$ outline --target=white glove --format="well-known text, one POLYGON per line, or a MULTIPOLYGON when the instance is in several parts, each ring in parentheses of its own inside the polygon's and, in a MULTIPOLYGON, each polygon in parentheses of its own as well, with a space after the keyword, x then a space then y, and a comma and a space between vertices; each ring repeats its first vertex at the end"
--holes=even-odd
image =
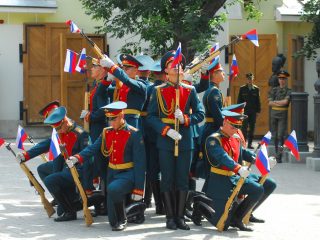
POLYGON ((181 122, 180 123, 184 124, 185 120, 184 121, 184 116, 182 112, 178 107, 175 111, 174 115, 176 119, 177 119, 181 122))
POLYGON ((276 158, 273 156, 272 156, 268 158, 270 167, 271 170, 277 163, 276 158))
POLYGON ((26 159, 25 158, 24 154, 21 152, 20 152, 16 154, 16 160, 20 163, 25 162, 26 159))
POLYGON ((71 168, 77 163, 78 163, 78 159, 76 157, 73 156, 69 157, 66 161, 66 163, 70 169, 71 168))
POLYGON ((179 140, 177 141, 181 140, 182 136, 179 134, 180 133, 172 129, 169 129, 167 133, 167 137, 168 136, 174 140, 179 140))
POLYGON ((188 73, 184 73, 184 80, 189 81, 187 82, 192 82, 193 78, 191 77, 193 76, 188 73))
POLYGON ((202 65, 200 70, 202 74, 206 74, 208 70, 209 64, 210 63, 206 63, 202 65))
POLYGON ((140 195, 136 194, 132 194, 131 197, 132 200, 135 201, 141 201, 143 197, 140 195))
POLYGON ((108 73, 107 81, 114 81, 115 80, 115 76, 110 73, 108 73))
POLYGON ((113 61, 106 55, 104 55, 104 58, 100 59, 100 64, 103 68, 104 67, 110 68, 115 65, 113 61))
POLYGON ((89 111, 87 110, 82 110, 80 115, 80 119, 82 119, 86 116, 89 111))
POLYGON ((246 178, 247 178, 250 173, 250 169, 249 171, 248 166, 242 166, 239 170, 238 172, 241 177, 246 178))

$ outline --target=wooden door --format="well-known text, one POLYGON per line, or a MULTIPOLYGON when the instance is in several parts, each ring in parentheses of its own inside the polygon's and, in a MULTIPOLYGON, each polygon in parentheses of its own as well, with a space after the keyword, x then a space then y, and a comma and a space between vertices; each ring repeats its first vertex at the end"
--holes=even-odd
POLYGON ((233 46, 233 51, 229 57, 229 63, 231 63, 233 53, 235 53, 237 60, 239 68, 239 74, 237 78, 233 81, 230 95, 232 99, 232 103, 236 103, 237 101, 240 86, 246 84, 246 80, 245 73, 251 72, 255 75, 254 84, 260 88, 261 112, 258 116, 256 124, 255 135, 261 136, 265 134, 269 129, 269 120, 268 93, 269 89, 268 85, 268 81, 272 73, 272 58, 276 56, 277 52, 276 41, 276 34, 259 34, 259 47, 255 47, 249 40, 243 40, 233 46))
MULTIPOLYGON (((84 95, 86 88, 86 75, 78 73, 68 73, 64 72, 64 65, 67 48, 76 52, 80 52, 82 48, 86 48, 87 55, 97 58, 96 54, 93 51, 92 47, 88 45, 87 41, 79 34, 70 34, 72 33, 64 34, 62 33, 60 36, 60 58, 61 88, 61 100, 62 104, 66 107, 68 112, 68 116, 82 126, 83 122, 79 118, 81 110, 84 109, 84 95)), ((94 35, 90 34, 89 36, 98 46, 104 53, 105 50, 105 37, 102 35, 94 35)), ((91 66, 91 61, 87 60, 89 70, 91 66)), ((92 83, 93 79, 88 79, 88 83, 92 83)))
POLYGON ((288 38, 288 53, 287 57, 288 63, 288 72, 290 73, 290 77, 288 82, 288 86, 295 92, 304 92, 304 57, 301 56, 297 58, 293 55, 302 48, 304 44, 304 40, 303 36, 294 35, 289 33, 288 38))
POLYGON ((43 120, 38 113, 41 108, 47 103, 55 99, 60 100, 60 52, 56 50, 59 49, 59 41, 60 33, 64 33, 68 32, 68 28, 65 23, 47 23, 43 24, 24 24, 23 64, 24 84, 24 107, 26 110, 26 125, 35 124, 42 124, 43 120))

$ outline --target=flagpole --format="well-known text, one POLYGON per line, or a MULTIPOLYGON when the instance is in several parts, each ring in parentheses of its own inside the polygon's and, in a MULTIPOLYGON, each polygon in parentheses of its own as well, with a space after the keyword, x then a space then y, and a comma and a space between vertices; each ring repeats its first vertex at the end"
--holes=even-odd
MULTIPOLYGON (((180 62, 178 62, 178 67, 177 80, 175 86, 175 110, 179 109, 180 94, 179 87, 179 76, 180 66, 180 62)), ((179 147, 178 140, 175 140, 174 155, 176 157, 178 157, 179 152, 178 147, 179 147)), ((177 118, 175 118, 175 131, 179 132, 179 119, 177 118)))

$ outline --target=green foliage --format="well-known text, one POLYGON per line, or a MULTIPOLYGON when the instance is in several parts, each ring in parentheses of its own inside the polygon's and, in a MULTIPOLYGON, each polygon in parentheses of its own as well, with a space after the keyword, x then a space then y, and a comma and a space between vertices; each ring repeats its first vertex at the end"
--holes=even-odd
POLYGON ((303 4, 303 8, 304 12, 302 15, 301 19, 304 21, 308 22, 313 23, 313 27, 311 32, 310 34, 306 36, 306 39, 304 47, 298 52, 297 51, 297 56, 304 56, 308 59, 314 59, 318 56, 317 55, 316 49, 320 49, 320 0, 310 0, 303 4))
MULTIPOLYGON (((148 42, 153 56, 159 56, 170 49, 174 49, 178 46, 178 42, 181 42, 183 50, 188 62, 192 59, 197 51, 202 51, 207 48, 209 42, 214 41, 219 30, 223 30, 221 24, 227 20, 227 15, 224 13, 217 15, 217 11, 222 7, 226 8, 226 0, 80 0, 86 10, 86 13, 96 20, 103 20, 104 25, 96 28, 99 33, 110 33, 112 37, 121 38, 125 36, 134 36, 139 35, 142 40, 148 42)), ((140 41, 136 42, 129 38, 121 50, 126 52, 135 53, 141 52, 140 41)), ((261 15, 253 3, 246 6, 246 11, 248 11, 248 19, 258 19, 261 15)), ((230 4, 237 2, 241 2, 241 0, 233 0, 230 4)), ((259 2, 262 0, 255 0, 259 2)))

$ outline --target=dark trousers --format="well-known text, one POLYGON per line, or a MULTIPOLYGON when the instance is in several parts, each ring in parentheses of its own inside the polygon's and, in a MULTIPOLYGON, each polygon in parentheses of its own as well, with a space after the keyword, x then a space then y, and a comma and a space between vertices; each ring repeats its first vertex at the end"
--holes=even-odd
POLYGON ((253 140, 255 127, 256 119, 256 113, 254 112, 252 113, 244 113, 249 117, 245 119, 244 119, 241 130, 242 130, 243 134, 245 138, 248 142, 248 145, 251 146, 253 140))
POLYGON ((274 140, 274 144, 277 152, 278 146, 279 143, 281 147, 283 145, 285 137, 287 136, 287 111, 283 111, 271 110, 271 129, 272 137, 274 140))

